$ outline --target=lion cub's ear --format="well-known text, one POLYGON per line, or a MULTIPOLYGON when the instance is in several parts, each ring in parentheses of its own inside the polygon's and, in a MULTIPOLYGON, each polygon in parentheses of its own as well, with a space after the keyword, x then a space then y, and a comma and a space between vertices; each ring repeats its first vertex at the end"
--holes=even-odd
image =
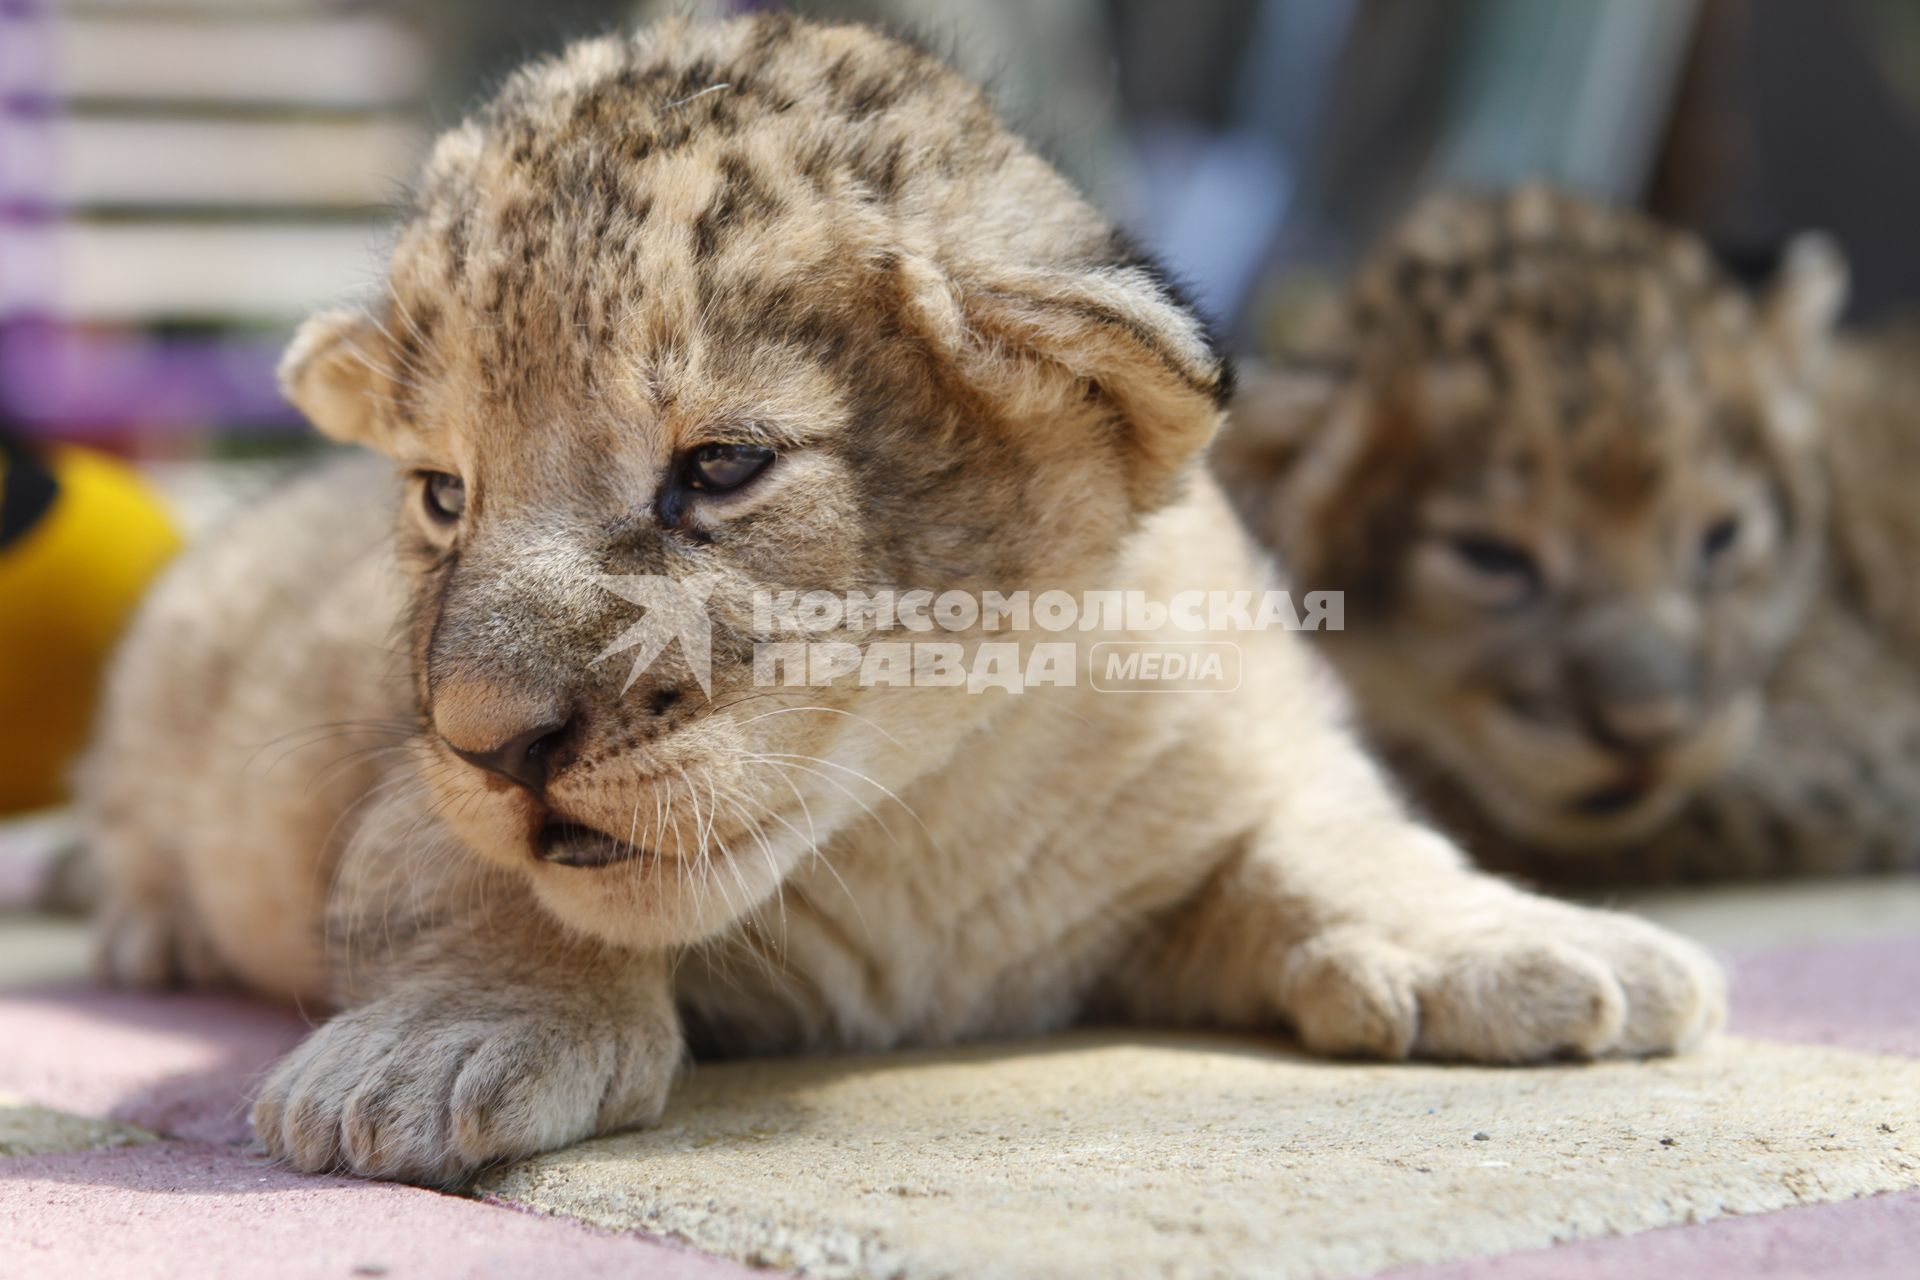
POLYGON ((1044 421, 1091 395, 1108 399, 1123 424, 1132 456, 1132 498, 1142 510, 1163 501, 1171 478, 1195 458, 1217 429, 1232 391, 1232 368, 1197 314, 1154 266, 1124 260, 1083 269, 994 268, 961 269, 943 277, 929 262, 906 266, 923 318, 945 347, 961 356, 971 381, 1017 421, 1044 421))
POLYGON ((318 312, 303 323, 279 363, 278 378, 282 393, 324 434, 345 442, 377 448, 381 371, 386 367, 384 334, 372 316, 355 308, 318 312))
POLYGON ((1765 327, 1777 350, 1793 369, 1804 375, 1817 372, 1848 293, 1848 269, 1841 249, 1827 236, 1814 232, 1798 234, 1787 246, 1780 268, 1761 302, 1765 327))

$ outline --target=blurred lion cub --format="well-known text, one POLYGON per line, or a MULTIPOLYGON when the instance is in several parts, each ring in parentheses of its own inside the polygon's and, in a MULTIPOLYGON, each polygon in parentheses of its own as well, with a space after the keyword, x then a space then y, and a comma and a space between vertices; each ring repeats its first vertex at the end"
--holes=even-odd
POLYGON ((435 149, 376 303, 311 319, 284 361, 285 388, 321 429, 398 463, 335 465, 249 513, 178 566, 125 649, 86 784, 95 845, 113 884, 102 926, 102 963, 123 982, 230 981, 340 1009, 264 1083, 253 1118, 267 1149, 302 1167, 449 1184, 479 1166, 657 1117, 683 1053, 874 1047, 1046 1031, 1084 1016, 1293 1030, 1317 1052, 1498 1061, 1672 1051, 1720 1022, 1722 982, 1704 954, 1643 922, 1534 898, 1472 870, 1449 842, 1410 821, 1352 737, 1316 662, 1284 632, 1243 637, 1245 689, 1236 696, 1125 697, 1078 685, 1005 692, 756 682, 749 601, 761 589, 1134 590, 1163 599, 1189 587, 1263 586, 1265 569, 1197 461, 1221 419, 1228 369, 1162 275, 996 120, 983 96, 930 57, 866 31, 762 16, 591 41, 525 70, 435 149), (712 624, 709 672, 678 642, 646 666, 616 652, 641 611, 612 585, 637 578, 699 583, 712 624))

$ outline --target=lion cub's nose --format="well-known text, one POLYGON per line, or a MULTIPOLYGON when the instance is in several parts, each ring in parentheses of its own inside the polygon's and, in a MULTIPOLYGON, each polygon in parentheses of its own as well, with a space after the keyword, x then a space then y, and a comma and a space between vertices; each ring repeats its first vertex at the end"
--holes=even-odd
POLYGON ((448 744, 462 759, 537 792, 545 787, 550 751, 564 735, 567 725, 561 722, 537 725, 494 747, 481 750, 471 750, 448 744))
POLYGON ((554 753, 573 725, 563 709, 547 701, 496 686, 461 685, 437 690, 433 715, 435 728, 448 747, 464 761, 539 793, 546 784, 554 753))

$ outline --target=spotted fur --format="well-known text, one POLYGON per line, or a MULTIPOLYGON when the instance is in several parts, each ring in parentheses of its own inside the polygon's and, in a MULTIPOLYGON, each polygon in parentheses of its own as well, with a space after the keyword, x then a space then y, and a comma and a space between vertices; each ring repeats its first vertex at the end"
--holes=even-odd
POLYGON ((1875 361, 1829 337, 1845 284, 1836 254, 1816 237, 1795 242, 1775 283, 1755 297, 1724 275, 1694 237, 1573 196, 1534 186, 1501 195, 1443 195, 1418 208, 1357 273, 1336 333, 1308 364, 1270 378, 1241 410, 1242 430, 1215 459, 1250 519, 1304 585, 1348 592, 1347 629, 1324 646, 1353 686, 1374 735, 1436 811, 1491 862, 1560 877, 1659 877, 1843 870, 1908 864, 1920 857, 1920 758, 1888 735, 1920 720, 1913 665, 1887 627, 1899 555, 1883 544, 1873 565, 1847 546, 1861 536, 1920 550, 1909 518, 1890 513, 1888 466, 1911 476, 1913 447, 1888 420, 1894 387, 1862 372, 1875 361), (1865 576, 1881 601, 1866 608, 1848 584, 1865 576), (1880 408, 1861 394, 1877 381, 1880 408))

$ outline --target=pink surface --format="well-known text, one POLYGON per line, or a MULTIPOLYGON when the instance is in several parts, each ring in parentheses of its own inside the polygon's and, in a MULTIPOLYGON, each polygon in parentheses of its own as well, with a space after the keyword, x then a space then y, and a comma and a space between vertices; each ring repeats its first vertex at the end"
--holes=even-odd
POLYGON ((376 1276, 537 1277, 646 1277, 655 1280, 733 1280, 766 1274, 644 1237, 600 1232, 575 1223, 400 1186, 294 1174, 228 1148, 180 1142, 125 1149, 0 1160, 0 1274, 80 1280, 194 1276, 196 1280, 376 1276))
POLYGON ((1785 1280, 1789 1277, 1825 1276, 1850 1280, 1912 1280, 1920 1271, 1920 1191, 1792 1209, 1759 1216, 1719 1219, 1705 1224, 1654 1231, 1633 1236, 1563 1245, 1549 1249, 1392 1272, 1393 1280, 1641 1280, 1669 1277, 1688 1280, 1785 1280))
MULTIPOLYGON (((1733 964, 1733 1029, 1741 1034, 1793 1042, 1826 1044, 1920 1057, 1920 936, 1869 941, 1798 946, 1745 955, 1733 964)), ((1920 1263, 1911 1274, 1920 1275, 1920 1263)))
MULTIPOLYGON (((642 1237, 618 1236, 493 1205, 395 1186, 292 1174, 245 1153, 246 1139, 245 1103, 260 1073, 306 1033, 305 1020, 291 1011, 235 997, 204 995, 142 996, 84 988, 0 992, 0 1089, 78 1113, 113 1116, 188 1139, 119 1150, 0 1160, 0 1275, 62 1276, 261 1275, 315 1276, 394 1275, 744 1276, 762 1274, 642 1237)), ((1399 1273, 1408 1280, 1592 1280, 1616 1276, 1781 1277, 1816 1273, 1867 1280, 1920 1276, 1920 1192, 1705 1224, 1399 1273)), ((1797 947, 1748 955, 1734 961, 1734 1029, 1742 1034, 1920 1056, 1920 938, 1797 947)))
POLYGON ((239 1142, 249 1139, 246 1103, 257 1076, 306 1035, 306 1023, 293 1011, 239 997, 203 994, 142 995, 89 988, 58 988, 0 994, 0 1088, 44 1105, 84 1114, 110 1116, 166 1133, 208 1141, 239 1142))

